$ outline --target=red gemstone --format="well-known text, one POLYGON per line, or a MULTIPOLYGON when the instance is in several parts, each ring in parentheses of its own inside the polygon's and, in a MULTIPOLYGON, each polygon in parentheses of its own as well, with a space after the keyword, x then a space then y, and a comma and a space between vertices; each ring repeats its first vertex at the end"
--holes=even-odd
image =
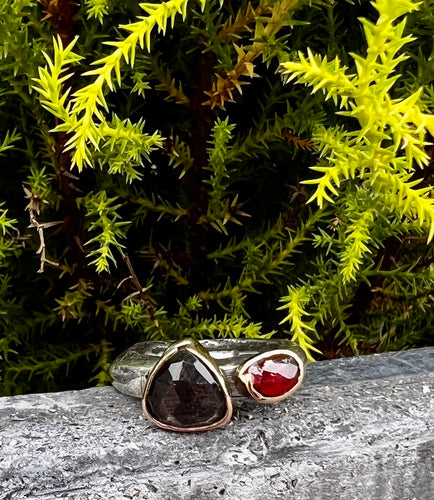
POLYGON ((296 360, 290 356, 286 355, 279 355, 272 358, 261 361, 253 364, 249 367, 248 372, 251 377, 251 383, 254 389, 264 397, 278 397, 283 395, 290 391, 298 382, 300 374, 299 366, 296 360))

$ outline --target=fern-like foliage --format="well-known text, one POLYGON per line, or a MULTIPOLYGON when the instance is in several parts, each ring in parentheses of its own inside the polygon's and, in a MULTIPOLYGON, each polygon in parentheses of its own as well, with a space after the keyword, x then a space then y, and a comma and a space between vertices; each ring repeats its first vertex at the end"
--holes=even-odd
POLYGON ((343 244, 344 246, 340 256, 341 267, 340 271, 342 275, 343 283, 345 284, 350 281, 356 279, 357 274, 364 259, 365 254, 371 252, 366 243, 371 240, 370 232, 374 218, 374 210, 367 209, 360 217, 353 220, 347 225, 346 232, 346 236, 343 244))
POLYGON ((7 267, 8 259, 18 256, 20 253, 20 248, 13 236, 16 234, 16 227, 17 221, 8 215, 8 210, 3 208, 4 203, 0 203, 0 267, 7 267))
POLYGON ((423 345, 432 340, 434 255, 429 241, 433 236, 433 133, 432 1, 337 2, 329 0, 171 0, 142 3, 115 0, 55 1, 22 0, 0 4, 0 173, 4 176, 0 186, 0 347, 2 392, 11 393, 108 383, 108 362, 135 341, 164 339, 289 336, 304 349, 309 359, 369 352, 423 345))
POLYGON ((84 202, 87 211, 87 215, 91 221, 89 229, 89 233, 97 233, 85 243, 91 247, 96 246, 89 253, 89 257, 92 258, 98 272, 108 271, 110 266, 110 261, 116 265, 116 259, 113 254, 112 248, 116 248, 121 252, 124 247, 120 240, 125 238, 125 230, 129 222, 122 221, 117 211, 122 205, 114 205, 116 198, 109 199, 105 191, 101 191, 96 196, 90 195, 84 202))
MULTIPOLYGON (((339 198, 348 200, 352 208, 346 212, 342 228, 335 237, 321 235, 317 241, 325 242, 329 255, 335 252, 342 285, 335 284, 343 300, 353 292, 346 285, 361 278, 361 266, 366 265, 369 253, 378 248, 379 242, 372 233, 374 226, 383 226, 385 214, 389 224, 397 218, 406 217, 411 224, 416 223, 425 229, 429 243, 434 235, 434 200, 431 186, 421 186, 420 178, 414 178, 415 169, 427 167, 430 160, 427 150, 426 133, 434 134, 434 115, 425 112, 421 101, 422 87, 405 97, 393 97, 393 88, 400 76, 397 72, 398 66, 408 58, 400 50, 414 38, 404 34, 406 18, 399 20, 402 16, 418 9, 421 4, 412 0, 401 0, 392 3, 385 0, 378 0, 373 4, 379 15, 377 23, 361 19, 367 45, 366 55, 351 54, 355 65, 355 72, 350 72, 337 57, 331 61, 307 49, 307 56, 300 52, 297 61, 287 61, 281 64, 286 83, 294 82, 311 86, 313 95, 320 91, 338 107, 338 114, 348 118, 349 130, 342 126, 333 128, 317 127, 313 137, 321 160, 311 169, 320 173, 321 177, 303 182, 317 187, 309 202, 316 201, 321 208, 326 202, 333 203, 339 198), (355 204, 353 185, 358 185, 362 192, 368 190, 371 201, 363 212, 355 204), (375 209, 372 200, 381 204, 381 209, 375 209)), ((318 299, 318 291, 311 288, 309 293, 303 285, 285 297, 289 308, 300 308, 298 290, 302 295, 304 304, 322 304, 318 299)), ((317 318, 323 322, 328 313, 340 318, 340 331, 348 329, 342 312, 324 302, 323 310, 317 318)), ((296 327, 303 331, 303 326, 296 322, 294 334, 303 337, 303 333, 297 333, 296 327)), ((304 326, 304 336, 308 335, 308 327, 304 326)), ((314 281, 321 281, 317 275, 314 281)))
POLYGON ((20 134, 18 134, 15 129, 11 134, 8 130, 3 140, 0 144, 0 154, 1 154, 14 147, 14 143, 20 139, 21 138, 20 134))
POLYGON ((202 218, 203 221, 211 224, 216 230, 227 233, 225 226, 228 221, 239 223, 235 215, 248 215, 238 209, 241 207, 237 203, 237 197, 235 196, 232 201, 227 197, 226 186, 229 175, 226 163, 226 153, 231 136, 235 125, 230 125, 227 119, 223 121, 218 120, 213 129, 211 137, 212 147, 208 150, 209 158, 209 165, 207 168, 212 171, 212 175, 207 182, 210 186, 208 208, 207 215, 202 218))
POLYGON ((307 314, 304 308, 305 304, 308 304, 310 300, 310 295, 305 286, 297 287, 288 287, 288 294, 280 300, 285 304, 278 309, 287 311, 287 315, 281 323, 289 322, 292 335, 292 340, 298 343, 303 350, 305 351, 309 361, 313 361, 314 359, 311 354, 311 351, 321 352, 313 346, 310 332, 315 332, 315 328, 302 318, 307 314))
MULTIPOLYGON (((93 63, 98 68, 85 72, 87 76, 97 76, 93 82, 74 93, 68 119, 64 123, 57 126, 56 131, 64 131, 74 133, 66 145, 66 149, 73 151, 72 162, 81 170, 85 164, 92 166, 91 154, 89 148, 90 143, 97 149, 103 135, 95 125, 95 120, 104 121, 103 114, 108 107, 105 95, 105 89, 114 90, 116 83, 121 86, 121 63, 123 59, 133 67, 137 47, 151 49, 151 33, 155 29, 164 34, 169 21, 173 24, 178 13, 185 19, 188 0, 170 0, 162 3, 141 3, 141 7, 147 15, 142 17, 136 23, 120 26, 130 34, 123 40, 105 43, 115 48, 111 54, 93 63)), ((202 7, 206 0, 201 0, 202 7)))
POLYGON ((87 16, 88 19, 96 18, 101 24, 105 16, 109 13, 111 0, 85 0, 85 4, 87 16))
MULTIPOLYGON (((152 150, 162 145, 162 138, 156 133, 149 135, 143 132, 144 122, 140 120, 137 124, 133 124, 128 120, 119 120, 115 115, 112 124, 104 120, 98 125, 92 122, 88 122, 89 133, 95 148, 102 151, 104 162, 109 164, 110 173, 123 173, 129 182, 141 177, 134 167, 142 165, 142 156, 147 157, 152 150), (100 139, 104 139, 104 144, 100 146, 100 139), (124 173, 123 165, 127 166, 124 173)), ((34 78, 35 84, 34 89, 42 95, 41 104, 55 116, 64 122, 54 130, 59 131, 72 131, 78 127, 77 117, 72 110, 72 102, 69 95, 69 90, 63 91, 64 84, 72 76, 72 72, 64 74, 68 67, 77 63, 83 58, 72 51, 77 41, 77 37, 68 46, 64 48, 60 39, 54 40, 54 56, 52 61, 48 55, 44 54, 48 64, 48 68, 39 68, 39 78, 34 78)))
POLYGON ((322 178, 306 182, 318 186, 312 198, 322 207, 324 200, 332 201, 332 197, 337 195, 342 182, 358 176, 362 180, 367 180, 375 191, 393 203, 398 213, 415 218, 428 227, 428 242, 434 236, 434 202, 429 195, 429 189, 413 190, 418 182, 408 183, 410 175, 414 170, 414 162, 421 167, 428 164, 429 158, 425 150, 426 143, 425 136, 427 131, 434 135, 434 116, 423 112, 419 104, 422 87, 406 98, 393 98, 391 94, 392 89, 399 76, 395 73, 398 65, 407 58, 399 52, 403 46, 414 39, 410 36, 403 36, 406 19, 396 22, 399 17, 418 8, 419 3, 409 0, 403 0, 392 4, 384 0, 378 0, 374 5, 380 14, 376 25, 366 20, 362 21, 368 47, 366 56, 352 55, 355 62, 356 74, 349 74, 336 57, 332 62, 308 50, 307 57, 300 53, 298 62, 286 62, 281 65, 287 82, 295 80, 313 87, 312 92, 323 91, 327 100, 331 97, 341 110, 339 114, 357 119, 360 129, 349 131, 331 129, 318 131, 316 138, 321 155, 326 159, 313 169, 322 173, 322 178))

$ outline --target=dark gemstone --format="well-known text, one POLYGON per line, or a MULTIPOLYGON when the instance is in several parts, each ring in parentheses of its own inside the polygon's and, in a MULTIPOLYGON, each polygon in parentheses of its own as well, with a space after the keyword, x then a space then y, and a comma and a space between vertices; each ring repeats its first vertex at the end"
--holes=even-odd
POLYGON ((181 350, 172 356, 158 371, 153 377, 146 400, 147 410, 154 419, 164 424, 180 428, 199 427, 211 425, 223 419, 227 411, 227 405, 225 395, 219 383, 212 372, 197 357, 185 350, 181 350))

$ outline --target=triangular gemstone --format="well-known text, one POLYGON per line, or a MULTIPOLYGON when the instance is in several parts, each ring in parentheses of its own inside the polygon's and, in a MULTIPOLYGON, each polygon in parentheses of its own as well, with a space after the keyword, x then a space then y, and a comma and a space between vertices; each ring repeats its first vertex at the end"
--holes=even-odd
POLYGON ((148 382, 144 404, 145 413, 153 419, 155 424, 174 430, 198 430, 217 427, 220 422, 224 423, 227 419, 228 411, 228 397, 219 380, 218 372, 213 372, 212 366, 207 366, 200 358, 190 351, 181 349, 165 360, 151 376, 148 382))

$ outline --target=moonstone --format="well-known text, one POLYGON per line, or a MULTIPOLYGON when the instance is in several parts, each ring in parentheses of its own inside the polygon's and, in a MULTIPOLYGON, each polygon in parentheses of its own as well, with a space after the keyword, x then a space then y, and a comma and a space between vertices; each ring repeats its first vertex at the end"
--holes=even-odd
POLYGON ((216 423, 225 417, 227 410, 227 405, 225 395, 219 383, 212 372, 203 362, 191 353, 185 350, 180 350, 169 359, 153 376, 146 400, 147 410, 154 419, 164 424, 179 428, 203 427, 216 423))

